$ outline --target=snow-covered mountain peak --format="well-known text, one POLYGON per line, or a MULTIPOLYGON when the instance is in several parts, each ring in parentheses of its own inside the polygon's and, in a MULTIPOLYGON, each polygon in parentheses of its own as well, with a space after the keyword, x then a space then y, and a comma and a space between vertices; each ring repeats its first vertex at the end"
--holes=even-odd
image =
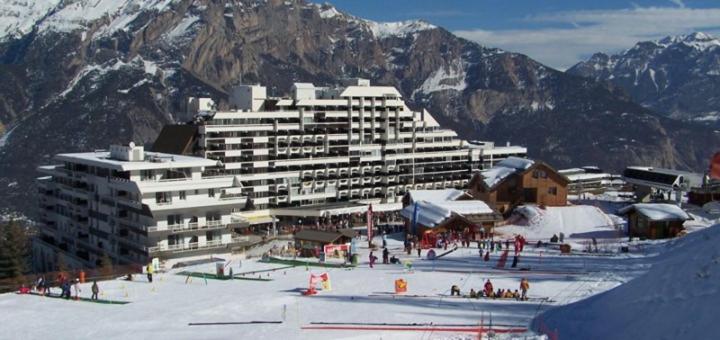
POLYGON ((720 46, 720 40, 708 34, 701 32, 696 32, 685 35, 669 36, 653 42, 660 48, 667 48, 681 44, 694 48, 701 51, 717 46, 720 46))
POLYGON ((438 27, 421 20, 407 20, 409 21, 393 22, 382 22, 366 21, 367 26, 376 38, 381 39, 394 36, 402 37, 425 30, 430 30, 438 27))
POLYGON ((16 38, 31 32, 36 22, 44 17, 59 5, 62 0, 5 0, 0 3, 0 42, 9 38, 16 38))

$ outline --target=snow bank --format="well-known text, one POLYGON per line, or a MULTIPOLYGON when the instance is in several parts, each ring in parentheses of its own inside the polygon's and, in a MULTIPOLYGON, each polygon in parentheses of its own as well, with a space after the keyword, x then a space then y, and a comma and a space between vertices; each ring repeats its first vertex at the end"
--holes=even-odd
POLYGON ((720 287, 717 283, 717 279, 720 275, 720 249, 717 245, 720 240, 720 225, 715 225, 704 230, 692 234, 668 244, 667 250, 661 255, 646 274, 612 290, 572 304, 550 310, 534 321, 533 328, 539 327, 541 321, 550 329, 558 329, 560 338, 571 339, 715 339, 720 332, 720 324, 716 320, 720 295, 720 287))
POLYGON ((507 235, 520 234, 531 240, 540 239, 546 240, 562 232, 569 239, 611 238, 619 236, 615 226, 617 222, 598 208, 593 206, 547 207, 543 209, 533 205, 517 207, 516 212, 526 218, 527 225, 510 225, 496 228, 497 232, 507 235))

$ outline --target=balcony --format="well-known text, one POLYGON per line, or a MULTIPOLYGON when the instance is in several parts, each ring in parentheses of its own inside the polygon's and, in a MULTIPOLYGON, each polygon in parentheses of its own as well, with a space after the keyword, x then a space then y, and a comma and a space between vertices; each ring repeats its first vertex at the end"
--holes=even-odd
POLYGON ((241 236, 232 238, 230 243, 222 243, 222 240, 214 240, 203 243, 196 242, 194 243, 186 243, 171 245, 164 245, 152 247, 148 247, 148 253, 155 254, 163 252, 170 252, 174 253, 189 252, 198 250, 213 249, 226 248, 232 245, 247 242, 249 242, 249 236, 241 236))

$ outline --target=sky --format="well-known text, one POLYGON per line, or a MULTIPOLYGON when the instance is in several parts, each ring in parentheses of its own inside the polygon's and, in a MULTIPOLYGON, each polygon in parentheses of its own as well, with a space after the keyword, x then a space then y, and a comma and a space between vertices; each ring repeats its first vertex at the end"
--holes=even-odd
POLYGON ((631 47, 639 41, 654 40, 670 35, 687 34, 700 31, 720 37, 720 0, 640 0, 630 1, 608 0, 464 0, 330 0, 329 2, 345 13, 376 21, 387 22, 420 19, 445 28, 460 36, 487 46, 525 54, 547 65, 564 70, 597 52, 614 53, 631 47))

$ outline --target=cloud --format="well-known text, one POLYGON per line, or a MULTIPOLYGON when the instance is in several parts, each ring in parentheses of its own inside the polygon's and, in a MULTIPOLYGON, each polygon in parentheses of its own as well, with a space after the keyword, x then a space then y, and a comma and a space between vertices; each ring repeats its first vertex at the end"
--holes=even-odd
POLYGON ((532 16, 523 19, 522 23, 544 26, 536 29, 486 30, 481 29, 456 31, 455 34, 488 46, 497 47, 526 54, 550 66, 560 69, 565 69, 596 52, 615 52, 631 47, 638 41, 658 39, 669 35, 686 34, 699 29, 712 34, 720 32, 720 8, 699 9, 675 7, 637 7, 639 8, 612 10, 592 10, 570 11, 532 16))
POLYGON ((669 1, 677 6, 677 7, 682 8, 686 8, 686 6, 683 0, 669 0, 669 1))

